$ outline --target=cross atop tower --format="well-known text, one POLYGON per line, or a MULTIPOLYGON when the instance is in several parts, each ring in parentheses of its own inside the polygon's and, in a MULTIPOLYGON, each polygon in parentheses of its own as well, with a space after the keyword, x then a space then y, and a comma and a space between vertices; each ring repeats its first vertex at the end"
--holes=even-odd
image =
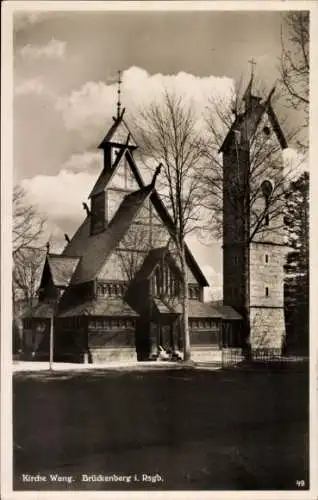
POLYGON ((259 97, 253 96, 252 92, 253 92, 254 71, 254 67, 256 64, 256 62, 253 57, 252 59, 247 62, 252 65, 251 66, 251 75, 249 83, 245 92, 242 99, 245 101, 246 105, 245 109, 251 109, 253 101, 254 103, 259 102, 261 99, 259 97))
POLYGON ((251 64, 251 76, 253 79, 254 73, 254 66, 257 64, 254 58, 252 56, 252 59, 247 62, 250 64, 251 64))
POLYGON ((121 77, 121 72, 122 71, 118 70, 118 80, 117 82, 118 86, 117 95, 118 93, 117 106, 117 118, 121 117, 120 116, 121 108, 121 103, 120 99, 121 93, 121 89, 120 87, 122 82, 121 77))

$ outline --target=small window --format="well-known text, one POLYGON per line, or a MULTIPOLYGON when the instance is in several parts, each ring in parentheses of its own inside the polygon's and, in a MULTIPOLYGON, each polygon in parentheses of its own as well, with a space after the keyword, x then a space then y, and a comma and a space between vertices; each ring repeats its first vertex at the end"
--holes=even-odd
POLYGON ((265 226, 269 226, 269 216, 270 215, 266 214, 264 220, 264 224, 265 226))
POLYGON ((238 257, 236 254, 234 257, 234 263, 237 264, 238 264, 238 257))
POLYGON ((271 132, 270 128, 268 126, 264 126, 263 131, 266 136, 270 136, 271 132))
POLYGON ((265 296, 268 297, 269 297, 269 288, 267 287, 265 287, 265 296))
POLYGON ((265 254, 265 263, 268 263, 269 261, 269 255, 267 254, 265 254))

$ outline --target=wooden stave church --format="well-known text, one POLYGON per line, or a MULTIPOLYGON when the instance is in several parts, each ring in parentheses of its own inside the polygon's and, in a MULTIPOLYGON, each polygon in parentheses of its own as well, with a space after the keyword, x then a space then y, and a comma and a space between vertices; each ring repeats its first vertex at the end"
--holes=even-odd
MULTIPOLYGON (((151 183, 145 184, 137 166, 133 153, 137 146, 124 118, 124 111, 118 111, 117 116, 99 147, 103 156, 103 168, 89 196, 91 209, 84 203, 86 217, 60 255, 47 251, 39 291, 39 301, 23 319, 23 351, 25 359, 48 359, 50 347, 50 326, 52 321, 54 336, 54 360, 59 361, 82 362, 104 362, 116 360, 136 360, 141 361, 158 358, 160 347, 171 353, 182 351, 182 337, 180 329, 181 306, 172 284, 179 281, 179 269, 169 247, 173 241, 174 229, 172 220, 155 188, 156 172, 151 183), (121 248, 121 244, 133 224, 156 234, 161 231, 164 235, 162 241, 149 239, 149 244, 146 249, 132 248, 141 242, 131 241, 132 247, 121 248), (139 263, 130 269, 123 270, 123 263, 133 252, 140 254, 139 263), (125 187, 118 187, 113 180, 120 168, 124 169, 125 187), (160 276, 165 277, 168 288, 157 287, 160 276), (137 217, 146 204, 147 209, 140 221, 137 217), (144 223, 144 217, 151 221, 151 227, 144 223), (121 271, 110 272, 120 267, 121 271)), ((203 292, 208 283, 190 250, 186 244, 186 260, 188 269, 190 342, 193 360, 214 359, 225 346, 241 346, 242 316, 231 306, 203 302, 203 292)))

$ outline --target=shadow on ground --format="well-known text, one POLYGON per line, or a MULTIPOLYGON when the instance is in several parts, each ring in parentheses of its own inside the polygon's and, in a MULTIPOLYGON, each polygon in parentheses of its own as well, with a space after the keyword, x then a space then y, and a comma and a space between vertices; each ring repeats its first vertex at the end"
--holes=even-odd
POLYGON ((101 489, 214 490, 297 489, 297 481, 304 481, 304 488, 308 488, 308 371, 291 369, 282 372, 269 370, 249 371, 206 371, 198 369, 187 369, 133 372, 123 370, 87 372, 59 372, 16 373, 13 380, 14 396, 13 414, 14 452, 14 489, 101 489), (38 484, 22 481, 22 474, 40 473, 47 477, 55 472, 74 476, 71 484, 48 481, 38 484), (82 481, 82 474, 109 475, 114 474, 135 476, 138 480, 129 482, 82 481), (156 482, 142 481, 142 474, 162 478, 156 482))

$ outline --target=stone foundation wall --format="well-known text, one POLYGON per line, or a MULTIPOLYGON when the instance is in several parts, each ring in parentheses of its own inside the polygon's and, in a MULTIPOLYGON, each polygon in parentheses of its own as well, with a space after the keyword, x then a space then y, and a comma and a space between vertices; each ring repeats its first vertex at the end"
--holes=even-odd
POLYGON ((217 348, 215 348, 212 346, 191 346, 191 357, 192 361, 199 362, 217 362, 221 363, 222 361, 222 350, 217 348))
POLYGON ((282 348, 285 336, 285 327, 284 308, 263 308, 251 308, 250 313, 250 340, 252 349, 259 348, 282 348))
POLYGON ((126 362, 137 361, 137 356, 135 348, 110 348, 100 347, 98 348, 91 348, 90 351, 91 362, 98 364, 110 362, 126 362))

